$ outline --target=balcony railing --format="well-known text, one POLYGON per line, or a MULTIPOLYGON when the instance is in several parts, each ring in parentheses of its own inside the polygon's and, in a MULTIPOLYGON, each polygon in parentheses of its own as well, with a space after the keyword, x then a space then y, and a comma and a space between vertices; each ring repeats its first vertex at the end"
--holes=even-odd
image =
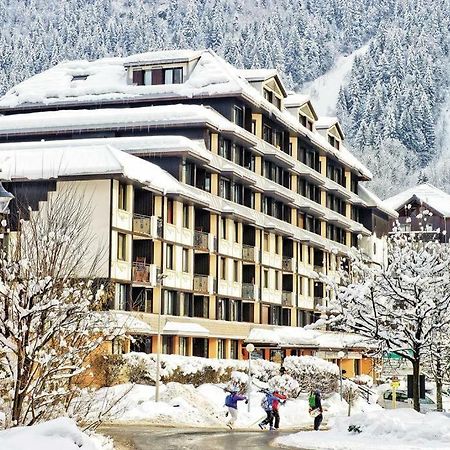
POLYGON ((294 261, 292 257, 283 257, 282 262, 282 270, 285 271, 289 271, 291 272, 295 270, 294 267, 294 261))
POLYGON ((136 214, 133 217, 133 231, 134 233, 148 236, 162 238, 162 218, 155 216, 147 216, 136 214))
POLYGON ((242 286, 242 298, 245 299, 250 299, 255 300, 256 298, 256 287, 254 284, 248 283, 243 283, 242 286))
POLYGON ((132 282, 138 283, 147 284, 151 286, 156 286, 157 280, 159 269, 156 265, 152 264, 147 264, 140 262, 133 262, 132 269, 132 282))
POLYGON ((204 294, 209 294, 210 288, 210 279, 208 275, 201 275, 197 274, 195 275, 194 276, 194 283, 193 290, 196 292, 204 294))
POLYGON ((197 250, 209 251, 209 233, 204 232, 200 231, 195 231, 194 234, 194 248, 197 250))
POLYGON ((251 262, 257 262, 257 249, 253 246, 243 244, 242 255, 242 257, 244 261, 251 262))
POLYGON ((283 291, 282 294, 282 306, 292 306, 293 304, 293 292, 289 291, 283 291))

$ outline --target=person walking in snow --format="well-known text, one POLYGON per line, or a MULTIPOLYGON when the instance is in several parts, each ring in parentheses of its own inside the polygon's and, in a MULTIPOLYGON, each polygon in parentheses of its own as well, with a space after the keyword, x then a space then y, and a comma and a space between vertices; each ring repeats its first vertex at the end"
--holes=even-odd
POLYGON ((323 411, 321 399, 321 394, 319 389, 317 389, 311 393, 309 397, 309 411, 310 415, 314 417, 314 431, 318 431, 322 422, 323 418, 323 411))
POLYGON ((284 404, 287 398, 285 395, 281 394, 278 390, 274 390, 273 395, 274 399, 272 403, 272 420, 270 424, 271 430, 272 428, 273 422, 274 420, 274 429, 277 430, 279 429, 280 419, 279 410, 280 404, 284 404))
POLYGON ((231 429, 238 418, 238 407, 237 405, 238 401, 244 401, 248 404, 248 400, 246 396, 238 394, 237 388, 233 388, 230 392, 225 399, 225 406, 228 408, 227 417, 229 414, 230 418, 227 424, 231 429))
POLYGON ((263 430, 264 429, 266 425, 270 425, 270 430, 274 430, 273 425, 273 403, 276 398, 271 392, 267 391, 265 391, 265 395, 262 400, 261 402, 261 406, 264 410, 266 414, 266 418, 261 422, 257 425, 263 430))

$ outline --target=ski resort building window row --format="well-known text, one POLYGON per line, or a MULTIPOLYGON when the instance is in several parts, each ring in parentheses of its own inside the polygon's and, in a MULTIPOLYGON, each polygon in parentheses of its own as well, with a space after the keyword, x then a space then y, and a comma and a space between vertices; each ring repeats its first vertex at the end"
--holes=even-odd
MULTIPOLYGON (((320 279, 320 274, 334 275, 353 244, 380 258, 387 224, 395 215, 361 185, 371 174, 346 150, 343 135, 335 119, 318 117, 308 97, 288 94, 275 70, 235 70, 210 51, 169 51, 112 59, 113 70, 126 70, 127 76, 122 85, 113 80, 104 80, 105 87, 91 85, 95 76, 72 84, 70 98, 57 91, 47 98, 42 85, 43 101, 30 105, 19 91, 15 99, 0 98, 0 140, 0 149, 10 153, 12 180, 7 186, 17 199, 11 209, 27 198, 33 210, 41 208, 69 182, 93 199, 92 225, 98 240, 108 247, 98 277, 115 285, 109 307, 124 314, 136 315, 151 328, 132 344, 143 351, 156 351, 158 314, 162 315, 163 352, 211 357, 244 358, 245 342, 254 342, 261 357, 270 358, 276 346, 282 354, 313 354, 324 350, 319 343, 305 345, 277 341, 285 326, 295 330, 317 320, 330 295, 320 279), (82 169, 75 164, 53 164, 68 159, 69 152, 84 163, 82 169)), ((72 83, 73 71, 60 82, 72 83)), ((12 219, 11 230, 17 230, 18 222, 12 219)), ((26 221, 27 208, 20 213, 26 221)))

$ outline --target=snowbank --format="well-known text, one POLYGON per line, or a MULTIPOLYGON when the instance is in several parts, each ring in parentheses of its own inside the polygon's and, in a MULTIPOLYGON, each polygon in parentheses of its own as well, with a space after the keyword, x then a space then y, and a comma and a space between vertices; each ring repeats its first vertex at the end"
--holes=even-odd
POLYGON ((28 427, 20 427, 9 429, 4 431, 0 431, 0 448, 3 450, 27 450, 29 449, 38 450, 113 450, 113 445, 111 440, 102 436, 96 435, 89 435, 83 432, 78 428, 73 420, 66 418, 60 418, 44 423, 28 427))
POLYGON ((314 449, 341 450, 369 450, 373 449, 396 450, 400 448, 404 450, 443 449, 442 450, 450 448, 450 418, 440 413, 429 413, 425 415, 409 409, 400 409, 396 410, 376 410, 362 414, 358 414, 349 418, 340 418, 334 419, 331 431, 320 432, 302 432, 278 438, 275 443, 280 446, 314 449), (350 426, 356 427, 360 432, 348 432, 350 426))

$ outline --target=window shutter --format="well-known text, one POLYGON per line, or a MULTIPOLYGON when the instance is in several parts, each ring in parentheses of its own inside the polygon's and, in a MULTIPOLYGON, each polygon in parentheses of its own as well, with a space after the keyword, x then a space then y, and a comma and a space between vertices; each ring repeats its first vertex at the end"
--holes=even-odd
POLYGON ((152 85, 159 85, 164 84, 163 73, 163 69, 153 69, 152 72, 152 85))
POLYGON ((138 85, 143 85, 144 83, 144 71, 142 70, 137 70, 133 71, 133 84, 138 85))

